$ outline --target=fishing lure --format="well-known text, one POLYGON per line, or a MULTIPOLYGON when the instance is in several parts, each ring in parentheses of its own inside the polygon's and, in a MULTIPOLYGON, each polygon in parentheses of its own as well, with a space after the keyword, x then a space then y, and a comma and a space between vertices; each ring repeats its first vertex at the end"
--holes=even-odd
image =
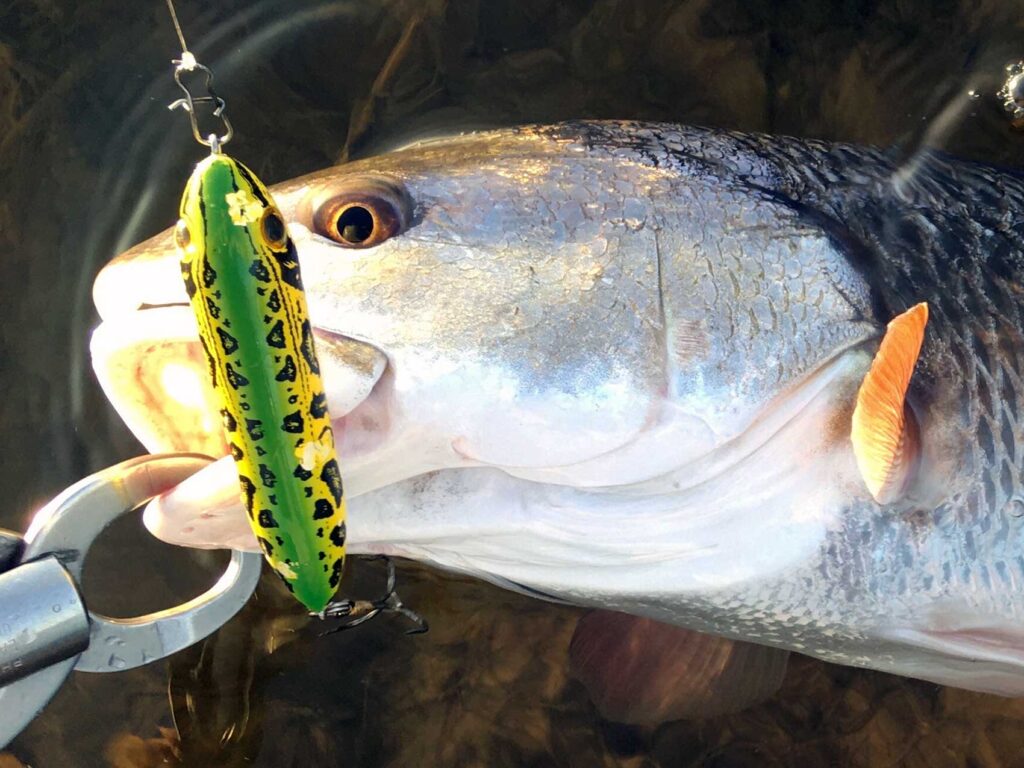
POLYGON ((415 624, 409 635, 427 631, 427 622, 402 603, 395 590, 395 569, 387 557, 387 588, 381 599, 330 602, 341 581, 345 563, 346 513, 342 479, 295 247, 282 215, 264 184, 245 166, 222 153, 222 147, 234 136, 225 112, 225 101, 214 92, 212 72, 189 53, 172 0, 165 0, 183 52, 173 75, 185 96, 169 106, 186 110, 197 142, 211 148, 211 155, 197 165, 184 190, 175 237, 181 260, 181 271, 221 409, 223 422, 251 526, 269 563, 300 602, 322 618, 349 619, 327 634, 359 625, 380 613, 401 614, 415 624), (225 128, 222 134, 200 132, 196 107, 204 103, 225 128), (195 97, 182 77, 190 73, 204 77, 207 95, 195 97))
POLYGON ((216 150, 194 170, 184 190, 176 233, 183 279, 199 326, 199 334, 222 407, 221 413, 251 526, 268 561, 298 599, 313 612, 322 612, 338 587, 344 567, 346 530, 343 486, 296 253, 283 218, 266 188, 247 167, 216 150))

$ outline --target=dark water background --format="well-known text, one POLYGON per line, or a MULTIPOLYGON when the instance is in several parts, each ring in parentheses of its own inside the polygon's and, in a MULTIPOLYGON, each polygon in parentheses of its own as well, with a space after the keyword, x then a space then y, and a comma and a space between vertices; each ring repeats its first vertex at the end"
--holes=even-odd
MULTIPOLYGON (((214 69, 239 135, 231 150, 270 183, 385 148, 399 139, 469 128, 584 117, 657 119, 882 145, 907 154, 926 143, 975 160, 1024 168, 1024 134, 1014 134, 994 98, 1005 63, 1024 57, 1024 6, 1016 0, 598 0, 356 0, 352 2, 179 0, 179 11, 193 50, 214 69)), ((1024 699, 1017 702, 795 657, 779 695, 740 715, 643 729, 602 722, 579 685, 567 678, 566 651, 578 613, 406 565, 400 574, 404 597, 428 617, 434 630, 425 637, 407 639, 391 621, 322 640, 275 584, 266 581, 242 615, 209 641, 150 668, 117 675, 75 675, 41 717, 0 756, 1 768, 13 766, 375 766, 1024 766, 1024 699)), ((141 451, 103 399, 88 367, 87 340, 95 320, 88 291, 97 269, 115 252, 173 223, 182 183, 200 154, 181 117, 163 108, 175 95, 168 62, 178 51, 162 0, 5 0, 0 7, 0 431, 0 526, 23 529, 29 513, 77 478, 141 451)), ((87 593, 93 606, 116 615, 161 607, 195 593, 212 580, 223 557, 158 546, 132 522, 108 532, 88 564, 87 593)), ((380 574, 362 566, 351 589, 371 593, 380 574)))

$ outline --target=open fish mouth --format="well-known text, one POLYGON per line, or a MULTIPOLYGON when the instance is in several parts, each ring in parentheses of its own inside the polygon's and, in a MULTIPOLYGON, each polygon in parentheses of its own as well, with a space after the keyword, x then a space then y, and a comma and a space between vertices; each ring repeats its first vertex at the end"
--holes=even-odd
MULTIPOLYGON (((92 363, 105 394, 134 435, 151 452, 189 451, 221 458, 229 453, 222 427, 218 397, 210 381, 208 364, 200 344, 195 319, 188 304, 144 305, 137 311, 114 313, 95 330, 91 342, 92 363)), ((358 455, 366 452, 385 439, 389 421, 381 415, 387 396, 383 380, 388 361, 381 351, 368 344, 316 328, 314 334, 327 381, 335 439, 341 454, 358 455)))
MULTIPOLYGON (((212 385, 191 306, 176 304, 148 306, 110 316, 95 330, 91 342, 92 363, 105 394, 127 426, 150 452, 198 452, 219 459, 182 485, 176 493, 194 504, 194 514, 185 517, 202 520, 202 532, 189 523, 163 517, 158 509, 146 510, 145 523, 159 538, 195 545, 256 551, 256 541, 248 527, 237 527, 238 485, 236 471, 223 430, 219 398, 212 385)), ((390 388, 386 356, 373 346, 321 330, 314 330, 332 414, 332 426, 350 494, 360 483, 349 483, 349 471, 387 439, 390 427, 390 388)))
MULTIPOLYGON (((198 328, 184 288, 177 259, 168 258, 174 247, 170 234, 165 232, 140 244, 111 261, 98 275, 93 290, 94 302, 103 321, 94 332, 90 345, 93 367, 109 401, 139 441, 151 452, 190 451, 221 458, 229 453, 221 422, 219 399, 210 381, 209 366, 199 342, 198 328)), ((386 420, 381 420, 383 392, 374 393, 387 367, 387 357, 375 346, 315 327, 314 334, 325 381, 338 450, 359 453, 384 436, 386 420), (362 410, 375 412, 373 419, 354 413, 361 404, 366 404, 362 410), (357 422, 362 429, 351 429, 357 422)))

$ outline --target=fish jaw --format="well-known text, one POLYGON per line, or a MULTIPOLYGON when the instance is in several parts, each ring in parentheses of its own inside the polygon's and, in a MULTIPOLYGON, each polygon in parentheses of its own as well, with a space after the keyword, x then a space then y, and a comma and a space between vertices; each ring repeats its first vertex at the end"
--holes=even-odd
MULTIPOLYGON (((594 607, 652 604, 655 585, 671 584, 667 594, 691 596, 750 583, 812 560, 859 481, 841 429, 835 428, 871 357, 853 349, 831 361, 776 406, 774 414, 737 441, 653 481, 627 486, 588 488, 526 480, 509 471, 486 467, 451 468, 383 485, 349 484, 349 544, 352 552, 404 556, 514 587, 594 607), (759 509, 755 520, 748 515, 752 502, 759 509), (750 499, 750 487, 757 487, 757 499, 750 499), (829 483, 817 483, 819 475, 831 478, 829 483), (775 546, 763 546, 769 536, 775 546)), ((196 474, 174 491, 149 505, 145 523, 156 536, 170 543, 207 549, 231 545, 254 549, 229 462, 222 460, 196 474)))

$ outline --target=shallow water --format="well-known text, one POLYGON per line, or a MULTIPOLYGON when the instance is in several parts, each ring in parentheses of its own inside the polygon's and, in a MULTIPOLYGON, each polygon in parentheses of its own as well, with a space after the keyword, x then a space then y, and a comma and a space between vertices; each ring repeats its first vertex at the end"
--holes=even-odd
MULTIPOLYGON (((469 128, 584 117, 657 119, 889 146, 908 157, 924 143, 976 160, 1024 168, 1024 134, 1014 133, 993 96, 1006 63, 1024 56, 1024 13, 1017 2, 938 0, 687 0, 424 0, 180 2, 179 12, 193 49, 213 68, 239 134, 232 151, 270 183, 385 148, 402 139, 469 128)), ((119 675, 77 675, 0 760, 0 767, 185 765, 556 766, 1016 765, 1024 758, 1024 703, 795 658, 779 695, 738 716, 634 729, 602 721, 567 671, 566 651, 578 613, 408 565, 401 570, 403 597, 431 620, 431 634, 410 639, 393 620, 373 622, 359 631, 321 638, 275 583, 266 580, 250 605, 217 636, 161 664, 119 675)), ((167 62, 178 52, 162 1, 8 0, 0 8, 0 246, 8 267, 0 284, 3 450, 0 525, 20 529, 34 509, 81 476, 142 451, 99 393, 88 364, 87 341, 94 318, 89 292, 97 268, 115 252, 173 223, 181 183, 200 154, 181 116, 163 109, 176 96, 167 62)), ((132 522, 109 531, 89 563, 85 590, 93 606, 116 615, 153 609, 194 593, 214 577, 223 556, 176 551, 153 542, 132 522)), ((355 592, 372 595, 381 574, 371 566, 356 568, 355 592)))

